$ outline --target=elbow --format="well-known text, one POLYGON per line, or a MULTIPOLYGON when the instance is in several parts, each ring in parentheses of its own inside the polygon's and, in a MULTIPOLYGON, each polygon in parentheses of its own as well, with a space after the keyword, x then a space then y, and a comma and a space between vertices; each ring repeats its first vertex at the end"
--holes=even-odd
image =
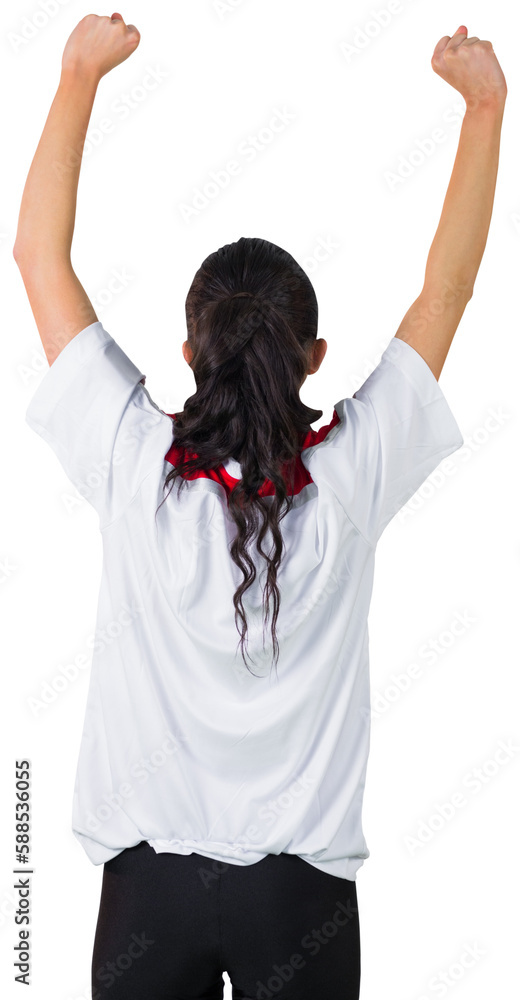
POLYGON ((473 294, 475 279, 473 276, 471 279, 467 278, 463 279, 459 279, 459 286, 463 291, 467 300, 469 301, 472 298, 473 294))
POLYGON ((12 249, 12 255, 19 268, 23 262, 27 257, 27 252, 23 250, 21 246, 17 246, 16 241, 12 249))
POLYGON ((28 243, 15 242, 12 249, 12 255, 18 266, 20 268, 27 265, 36 258, 35 247, 33 243, 32 248, 28 243))
POLYGON ((439 298, 441 302, 448 304, 462 301, 466 302, 470 300, 473 294, 475 280, 475 276, 461 275, 448 278, 444 275, 440 276, 436 274, 426 273, 423 290, 426 291, 429 299, 439 298))
POLYGON ((38 245, 33 242, 30 244, 15 243, 12 249, 12 255, 20 270, 31 270, 35 267, 40 268, 42 264, 47 268, 54 265, 71 264, 70 255, 65 252, 61 253, 55 249, 38 245))
POLYGON ((469 273, 464 273, 454 277, 450 283, 450 285, 456 297, 461 297, 469 301, 473 294, 473 290, 476 276, 473 272, 469 273))

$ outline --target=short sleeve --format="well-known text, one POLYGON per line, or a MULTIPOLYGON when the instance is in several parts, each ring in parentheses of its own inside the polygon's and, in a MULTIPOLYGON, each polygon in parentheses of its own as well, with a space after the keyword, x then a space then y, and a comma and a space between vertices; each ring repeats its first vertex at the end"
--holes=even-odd
POLYGON ((392 518, 404 506, 443 459, 461 447, 465 440, 435 376, 422 356, 404 340, 394 337, 384 352, 378 365, 352 397, 344 398, 335 404, 335 423, 327 437, 315 447, 308 469, 319 479, 320 475, 328 482, 352 522, 370 544, 375 544, 392 518))
POLYGON ((161 467, 173 439, 173 419, 156 406, 144 385, 145 377, 98 320, 84 329, 70 340, 46 372, 27 408, 25 418, 30 427, 50 445, 68 477, 78 491, 98 512, 101 530, 119 515, 136 495, 145 477, 155 468, 161 467))

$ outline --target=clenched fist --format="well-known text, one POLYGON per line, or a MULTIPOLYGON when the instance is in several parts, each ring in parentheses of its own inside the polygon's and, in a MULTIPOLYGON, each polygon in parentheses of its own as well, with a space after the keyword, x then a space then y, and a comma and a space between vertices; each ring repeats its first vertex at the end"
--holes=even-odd
POLYGON ((137 47, 140 41, 140 33, 134 25, 126 25, 121 15, 115 12, 111 17, 92 14, 86 15, 76 26, 67 41, 62 58, 62 70, 69 70, 85 72, 98 81, 113 68, 128 58, 137 47))
POLYGON ((443 79, 460 92, 469 106, 474 107, 481 102, 491 102, 503 103, 507 95, 507 87, 505 78, 490 41, 482 40, 475 36, 468 38, 466 26, 460 26, 453 36, 443 36, 436 45, 431 62, 433 70, 443 79))

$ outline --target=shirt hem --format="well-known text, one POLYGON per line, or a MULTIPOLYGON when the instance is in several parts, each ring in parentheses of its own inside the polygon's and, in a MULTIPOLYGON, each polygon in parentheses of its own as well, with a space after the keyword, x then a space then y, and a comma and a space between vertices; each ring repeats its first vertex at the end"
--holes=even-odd
POLYGON ((185 855, 196 853, 222 863, 246 866, 259 862, 270 853, 287 853, 294 854, 321 872, 350 881, 356 881, 357 870, 362 866, 366 858, 354 857, 324 861, 311 860, 309 856, 295 852, 260 852, 247 845, 222 844, 217 851, 212 851, 200 842, 192 841, 147 839, 147 843, 158 853, 175 853, 185 855))

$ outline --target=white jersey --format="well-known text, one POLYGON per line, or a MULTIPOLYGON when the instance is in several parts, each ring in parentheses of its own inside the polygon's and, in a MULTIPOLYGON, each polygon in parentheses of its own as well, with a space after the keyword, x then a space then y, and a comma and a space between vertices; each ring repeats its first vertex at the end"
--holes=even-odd
MULTIPOLYGON (((256 863, 268 854, 293 853, 324 872, 351 880, 369 854, 360 821, 371 730, 367 617, 372 592, 375 548, 384 528, 444 458, 463 446, 463 437, 432 370, 414 348, 394 336, 374 370, 354 395, 336 402, 331 421, 307 434, 297 465, 293 507, 280 522, 285 551, 277 576, 281 599, 277 628, 281 656, 272 668, 271 610, 263 644, 262 604, 266 562, 251 547, 258 578, 242 597, 248 624, 246 651, 254 677, 242 662, 232 596, 244 578, 228 552, 237 529, 228 511, 228 494, 240 477, 240 466, 231 458, 221 468, 223 485, 215 469, 193 472, 177 496, 178 480, 155 518, 167 473, 176 462, 175 415, 161 412, 144 386, 145 377, 98 321, 85 328, 66 345, 43 377, 26 411, 27 424, 51 446, 70 480, 98 513, 103 545, 103 563, 95 632, 119 621, 119 633, 94 648, 73 798, 72 830, 96 866, 146 839, 157 852, 192 853, 241 866, 256 863)), ((264 482, 265 495, 273 494, 272 483, 264 482)))

